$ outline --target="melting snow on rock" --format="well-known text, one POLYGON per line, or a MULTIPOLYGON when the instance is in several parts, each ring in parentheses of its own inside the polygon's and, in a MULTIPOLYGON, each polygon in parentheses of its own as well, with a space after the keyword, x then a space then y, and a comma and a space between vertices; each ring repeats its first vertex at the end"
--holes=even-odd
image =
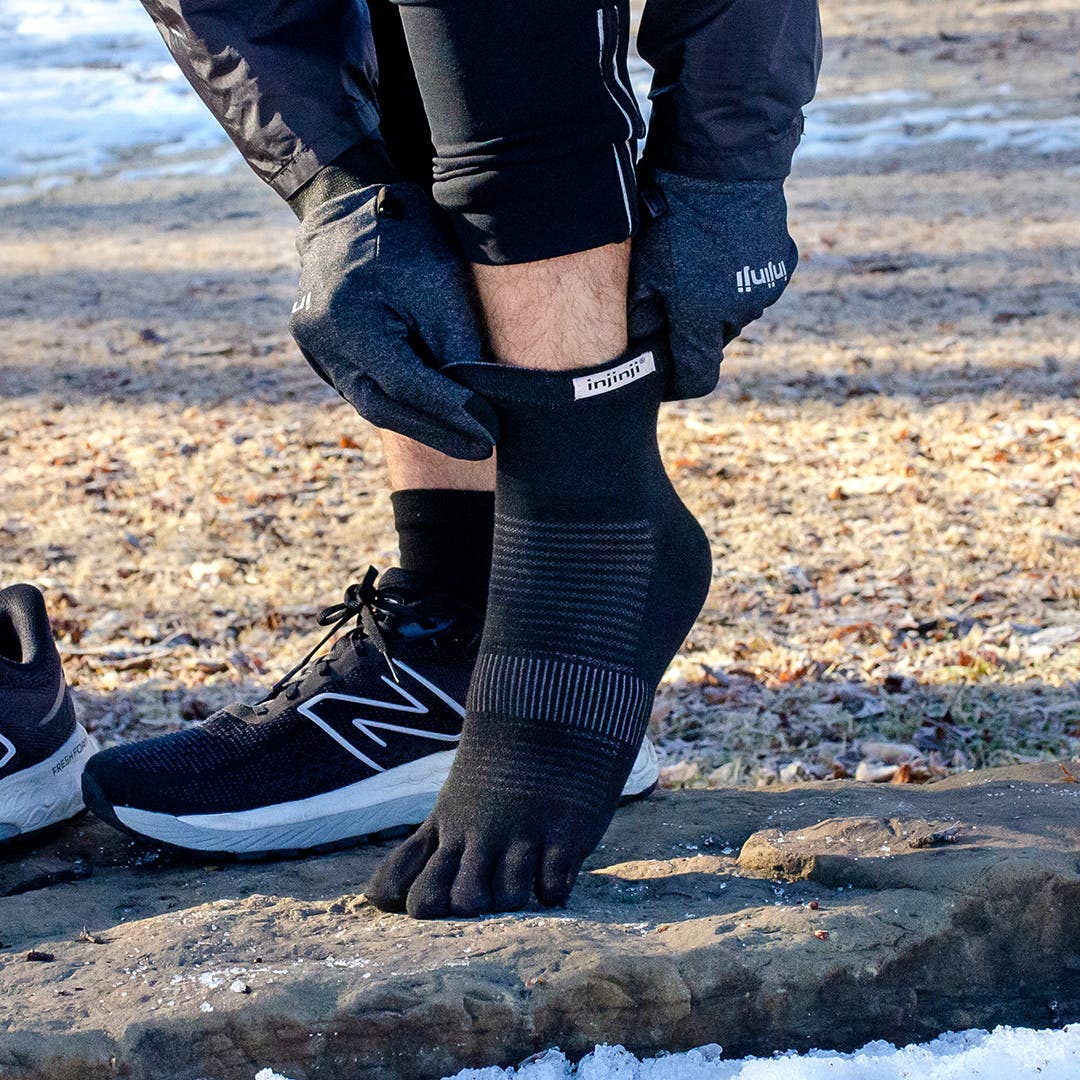
MULTIPOLYGON (((514 1070, 495 1067, 463 1070, 447 1080, 1016 1080, 1032 1076, 1044 1080, 1073 1080, 1080 1075, 1080 1024, 1055 1031, 1000 1027, 991 1032, 976 1030, 946 1034, 928 1043, 897 1048, 888 1042, 874 1042, 851 1054, 815 1050, 803 1055, 791 1053, 767 1058, 724 1059, 721 1047, 712 1045, 685 1052, 641 1060, 620 1047, 599 1046, 575 1067, 556 1049, 534 1056, 514 1070)), ((267 1067, 256 1074, 255 1080, 290 1080, 267 1067)))

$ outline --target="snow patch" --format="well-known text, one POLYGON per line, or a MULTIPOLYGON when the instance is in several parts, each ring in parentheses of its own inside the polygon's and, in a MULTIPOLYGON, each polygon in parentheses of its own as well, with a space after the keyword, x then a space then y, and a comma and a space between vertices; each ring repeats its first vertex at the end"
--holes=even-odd
MULTIPOLYGON (((574 1068, 559 1051, 549 1051, 515 1069, 465 1069, 449 1080, 699 1080, 927 1080, 1014 1080, 1024 1077, 1037 1077, 1041 1080, 1073 1080, 1080 1072, 1080 1024, 1057 1031, 999 1027, 992 1032, 972 1031, 945 1034, 929 1043, 898 1048, 879 1040, 851 1054, 823 1051, 724 1061, 720 1046, 707 1046, 688 1052, 640 1060, 621 1047, 599 1046, 574 1068)), ((275 1080, 261 1075, 257 1080, 275 1080)))
POLYGON ((985 153, 1004 149, 1021 149, 1040 156, 1080 150, 1080 115, 1033 116, 1031 101, 988 100, 966 105, 942 106, 927 104, 912 108, 896 107, 931 101, 929 95, 904 90, 817 100, 806 108, 806 129, 797 155, 804 160, 872 158, 913 148, 951 143, 966 143, 985 153), (867 111, 878 111, 887 106, 881 114, 861 119, 867 111))
POLYGON ((215 151, 218 160, 227 138, 180 73, 141 5, 130 0, 0 0, 0 115, 4 116, 6 154, 0 160, 0 179, 25 182, 6 185, 3 194, 18 194, 21 187, 40 192, 60 178, 109 172, 131 160, 137 150, 143 175, 161 175, 152 162, 163 157, 162 170, 176 167, 166 159, 215 151))
MULTIPOLYGON (((0 198, 23 198, 84 176, 113 175, 125 180, 228 172, 240 164, 239 155, 176 67, 149 17, 135 0, 0 0, 0 113, 4 118, 6 155, 0 160, 0 198)), ((807 160, 859 160, 921 146, 957 142, 985 151, 1016 147, 1038 156, 1080 150, 1080 118, 1068 109, 1065 115, 1045 115, 1066 107, 1015 100, 1008 85, 991 88, 975 104, 939 107, 926 92, 901 88, 820 99, 809 107, 800 157, 807 160)), ((646 118, 651 70, 637 55, 630 55, 629 70, 632 85, 646 118)))
MULTIPOLYGON (((928 1043, 910 1045, 900 1049, 885 1041, 876 1041, 851 1054, 815 1050, 805 1054, 785 1053, 769 1058, 722 1059, 722 1048, 714 1044, 681 1053, 640 1060, 620 1046, 599 1046, 575 1067, 556 1049, 536 1055, 515 1069, 487 1068, 464 1070, 444 1080, 1021 1080, 1027 1076, 1041 1080, 1074 1080, 1080 1073, 1080 1024, 1058 1030, 1039 1030, 1001 1026, 989 1033, 980 1029, 946 1034, 928 1043)), ((290 1080, 269 1067, 258 1072, 253 1080, 290 1080)))

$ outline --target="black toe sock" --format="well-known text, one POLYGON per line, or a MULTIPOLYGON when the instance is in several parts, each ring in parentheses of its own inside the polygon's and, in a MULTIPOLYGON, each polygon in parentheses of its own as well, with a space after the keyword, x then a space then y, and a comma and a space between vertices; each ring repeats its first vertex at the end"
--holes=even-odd
POLYGON ((458 368, 455 376, 492 402, 500 420, 493 564, 486 621, 457 759, 432 813, 419 831, 380 866, 367 894, 378 906, 423 917, 476 914, 522 907, 533 891, 544 904, 565 903, 582 862, 605 833, 646 728, 656 686, 704 603, 711 567, 707 539, 665 474, 655 436, 663 384, 654 349, 636 349, 599 368, 555 374, 486 364, 458 368))

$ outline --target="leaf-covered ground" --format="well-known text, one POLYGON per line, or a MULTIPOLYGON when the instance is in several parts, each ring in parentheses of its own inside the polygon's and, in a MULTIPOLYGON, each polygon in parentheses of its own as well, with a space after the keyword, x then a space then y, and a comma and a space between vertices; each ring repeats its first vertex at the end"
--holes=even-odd
MULTIPOLYGON (((714 540, 714 586, 706 609, 660 692, 653 720, 671 783, 760 783, 832 775, 915 782, 958 769, 1080 753, 1079 257, 1080 167, 1075 155, 982 150, 944 139, 865 159, 808 161, 789 184, 792 226, 803 260, 785 299, 728 351, 721 388, 712 398, 668 407, 661 435, 671 473, 714 540)), ((105 741, 143 737, 194 722, 234 697, 254 696, 307 650, 315 614, 371 563, 387 566, 395 552, 378 438, 310 373, 284 332, 295 278, 291 215, 248 175, 226 178, 83 183, 0 209, 0 470, 0 581, 32 580, 45 587, 82 715, 105 741)), ((1036 111, 1075 108, 1077 26, 1068 4, 826 3, 826 97, 917 86, 946 106, 998 89, 1036 111)))

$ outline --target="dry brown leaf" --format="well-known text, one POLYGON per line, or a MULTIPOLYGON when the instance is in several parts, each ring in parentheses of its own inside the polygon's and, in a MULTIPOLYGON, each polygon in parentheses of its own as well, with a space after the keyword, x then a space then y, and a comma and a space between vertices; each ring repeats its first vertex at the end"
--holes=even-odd
POLYGON ((900 765, 889 783, 894 784, 907 784, 912 782, 912 766, 906 763, 900 765))

